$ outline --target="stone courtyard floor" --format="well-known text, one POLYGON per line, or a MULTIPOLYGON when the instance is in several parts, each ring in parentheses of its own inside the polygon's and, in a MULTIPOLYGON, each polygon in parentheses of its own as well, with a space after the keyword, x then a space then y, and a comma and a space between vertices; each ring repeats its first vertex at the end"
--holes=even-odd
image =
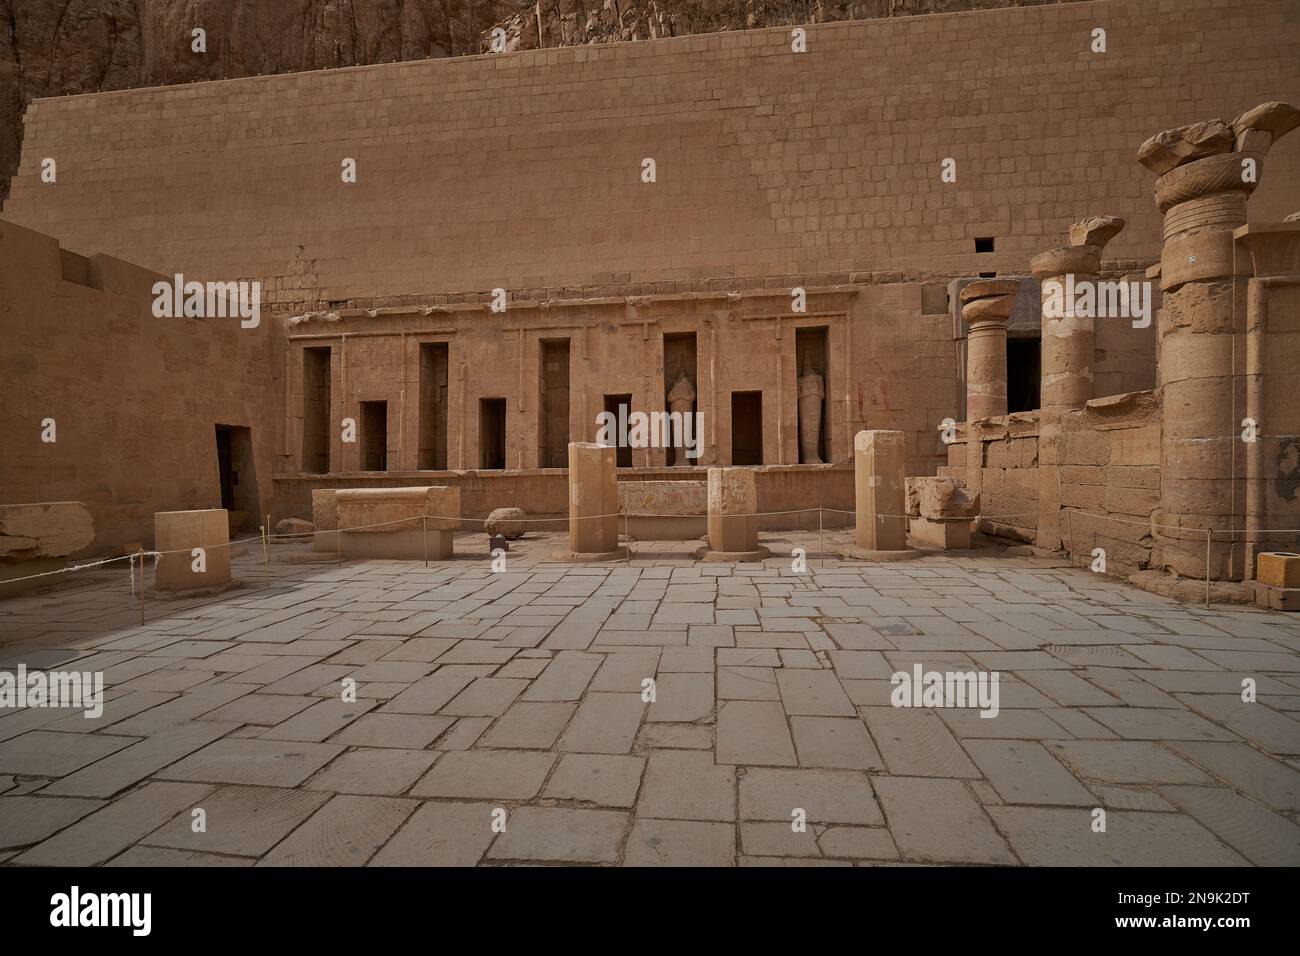
POLYGON ((871 864, 1300 865, 1300 616, 1242 608, 1185 606, 1049 560, 985 554, 872 565, 829 558, 843 531, 826 535, 822 562, 816 533, 764 534, 774 553, 809 548, 809 571, 796 575, 787 555, 753 565, 693 563, 686 544, 635 544, 633 561, 580 565, 548 562, 565 538, 539 534, 513 544, 506 572, 491 572, 481 536, 459 536, 454 562, 290 563, 310 553, 305 545, 274 544, 267 581, 259 548, 236 556, 239 587, 211 597, 147 601, 143 626, 124 564, 85 573, 58 589, 0 602, 0 667, 103 671, 107 698, 102 718, 49 709, 5 710, 0 717, 0 861, 20 865, 494 865, 516 863, 659 865, 871 864), (932 671, 998 671, 1001 712, 987 720, 976 709, 891 707, 890 675, 918 663, 932 671), (1258 701, 1242 702, 1243 679, 1254 680, 1258 701), (341 699, 346 679, 356 681, 356 703, 341 699), (1105 809, 1105 832, 1094 831, 1095 808, 1105 809))

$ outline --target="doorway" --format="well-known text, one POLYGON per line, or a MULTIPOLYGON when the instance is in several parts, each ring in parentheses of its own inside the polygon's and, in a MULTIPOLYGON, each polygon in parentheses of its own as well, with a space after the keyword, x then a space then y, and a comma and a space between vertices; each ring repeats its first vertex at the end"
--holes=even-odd
POLYGON ((480 468, 487 470, 503 470, 506 466, 506 398, 482 398, 480 402, 480 468))
POLYGON ((758 391, 732 392, 731 409, 732 451, 731 461, 733 465, 761 465, 763 461, 762 408, 762 392, 758 391))
POLYGON ((362 471, 387 471, 387 401, 362 401, 361 406, 362 471))
POLYGON ((220 507, 228 511, 231 531, 241 529, 259 510, 259 499, 253 461, 253 448, 250 427, 216 424, 215 431, 220 498, 220 507))
POLYGON ((623 468, 629 468, 633 466, 632 455, 632 446, 627 442, 628 436, 620 427, 619 423, 630 417, 632 396, 628 394, 604 396, 604 411, 614 416, 614 444, 616 448, 616 467, 623 468), (620 405, 625 410, 620 417, 620 405))

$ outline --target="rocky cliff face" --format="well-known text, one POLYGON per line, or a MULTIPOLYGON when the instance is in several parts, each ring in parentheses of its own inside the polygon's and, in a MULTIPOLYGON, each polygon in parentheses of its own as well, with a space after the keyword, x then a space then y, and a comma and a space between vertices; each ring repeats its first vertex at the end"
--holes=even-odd
POLYGON ((539 0, 179 0, 0 0, 0 202, 5 198, 20 155, 22 110, 37 97, 485 52, 496 26, 504 31, 506 50, 633 40, 776 25, 891 16, 1050 2, 1054 0, 539 0), (205 30, 205 51, 193 50, 193 30, 205 30))

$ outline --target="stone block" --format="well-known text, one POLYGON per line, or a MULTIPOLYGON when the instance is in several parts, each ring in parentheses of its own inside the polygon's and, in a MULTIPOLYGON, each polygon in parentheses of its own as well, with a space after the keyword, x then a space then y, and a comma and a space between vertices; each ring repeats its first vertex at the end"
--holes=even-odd
POLYGON ((312 489, 311 494, 313 523, 315 530, 313 537, 313 549, 317 551, 336 551, 338 546, 337 536, 338 520, 337 516, 336 489, 312 489))
POLYGON ((569 443, 569 544, 571 552, 578 554, 609 554, 618 550, 618 517, 619 507, 616 470, 616 448, 589 443, 569 443))
POLYGON ((907 515, 932 519, 964 518, 968 519, 978 513, 979 501, 978 494, 972 496, 961 479, 938 477, 916 477, 907 479, 907 515))
POLYGON ((627 533, 636 540, 693 540, 707 532, 708 488, 707 482, 685 480, 681 481, 626 481, 618 483, 619 510, 625 514, 627 533))
POLYGON ((93 518, 84 503, 72 501, 0 505, 0 562, 14 562, 40 558, 56 558, 69 556, 89 546, 94 540, 93 518))
POLYGON ((710 468, 708 472, 707 495, 709 551, 718 554, 757 554, 759 547, 757 541, 758 522, 755 474, 751 469, 740 467, 710 468))
POLYGON ((155 587, 161 590, 186 590, 226 585, 231 579, 228 515, 226 509, 202 509, 155 513, 155 549, 163 553, 157 560, 155 572, 155 587), (194 554, 194 549, 202 549, 201 558, 194 554), (195 570, 196 566, 204 567, 201 571, 195 570))
POLYGON ((1256 579, 1263 584, 1276 588, 1300 588, 1300 553, 1288 552, 1261 552, 1256 558, 1256 579))
POLYGON ((416 560, 424 558, 443 560, 452 557, 453 530, 460 525, 460 495, 458 487, 436 486, 418 486, 398 488, 339 489, 336 493, 337 518, 343 553, 346 557, 416 560))
POLYGON ((967 549, 971 547, 972 520, 967 518, 933 519, 922 517, 915 517, 910 520, 910 533, 917 546, 937 548, 944 550, 967 549))

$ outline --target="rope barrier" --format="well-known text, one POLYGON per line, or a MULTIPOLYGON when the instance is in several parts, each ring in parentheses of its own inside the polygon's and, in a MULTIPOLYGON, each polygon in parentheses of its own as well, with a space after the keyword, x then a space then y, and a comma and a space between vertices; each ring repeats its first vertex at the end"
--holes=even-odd
MULTIPOLYGON (((1256 529, 1198 529, 1120 517, 1076 508, 1064 507, 1057 510, 973 515, 970 520, 978 522, 1023 517, 1043 517, 1063 513, 1080 515, 1127 525, 1184 532, 1188 538, 1198 540, 1202 534, 1209 540, 1215 535, 1237 535, 1300 534, 1300 528, 1256 529)), ((300 532, 275 533, 262 526, 256 536, 203 546, 205 550, 235 547, 257 542, 263 546, 265 571, 269 583, 269 560, 265 550, 269 541, 369 530, 420 520, 427 537, 427 519, 447 520, 484 525, 491 519, 423 513, 365 525, 300 532)), ((165 555, 193 553, 194 548, 177 548, 168 550, 144 550, 15 578, 6 579, 5 583, 15 583, 105 566, 124 560, 130 562, 132 591, 135 597, 135 559, 141 559, 141 586, 143 590, 143 556, 152 556, 156 562, 165 555)), ((541 518, 508 519, 523 524, 552 524, 577 520, 601 520, 620 517, 624 519, 624 537, 627 533, 626 519, 631 518, 706 518, 708 514, 695 514, 619 511, 606 514, 541 518)), ((820 506, 818 507, 777 511, 727 514, 726 517, 767 517, 819 513, 819 550, 824 552, 824 513, 856 516, 857 511, 820 506)), ((876 518, 907 519, 918 516, 902 514, 878 514, 876 518)))

